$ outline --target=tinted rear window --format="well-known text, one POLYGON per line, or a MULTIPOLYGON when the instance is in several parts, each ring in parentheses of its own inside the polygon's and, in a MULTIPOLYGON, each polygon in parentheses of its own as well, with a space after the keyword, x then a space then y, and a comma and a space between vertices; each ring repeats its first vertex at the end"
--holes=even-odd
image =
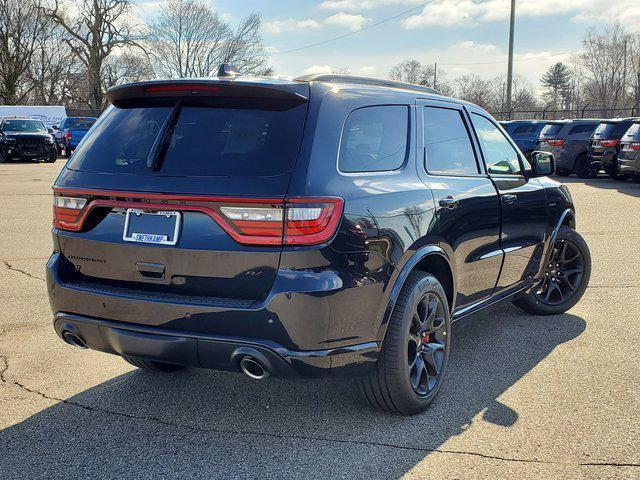
POLYGON ((633 139, 636 140, 640 139, 640 123, 634 123, 626 132, 624 136, 625 139, 629 139, 629 140, 633 139))
POLYGON ((96 122, 96 118, 68 118, 65 124, 67 128, 73 128, 88 129, 96 122))
POLYGON ((229 176, 252 177, 280 175, 289 171, 297 158, 306 114, 306 103, 288 109, 260 108, 254 105, 249 108, 231 108, 196 105, 183 105, 179 107, 165 100, 164 105, 111 107, 100 120, 76 152, 68 167, 75 170, 111 173, 169 176, 229 176), (150 154, 152 149, 158 153, 150 154))
POLYGON ((404 164, 407 152, 408 128, 408 106, 375 106, 361 108, 350 113, 344 125, 340 150, 338 167, 343 172, 364 172, 389 171, 398 169, 404 164))
POLYGON ((534 134, 537 128, 535 124, 530 124, 532 125, 523 125, 519 126, 513 131, 513 135, 521 135, 534 134))
MULTIPOLYGON (((614 136, 624 128, 624 125, 620 123, 609 123, 603 122, 596 128, 594 132, 594 136, 600 138, 606 138, 614 136)), ((628 129, 628 123, 626 127, 628 129)))
POLYGON ((568 135, 587 134, 591 134, 596 126, 593 124, 580 124, 582 125, 578 125, 574 126, 569 130, 568 135))
POLYGON ((562 128, 563 124, 547 124, 543 129, 540 134, 544 136, 554 135, 558 134, 562 128))

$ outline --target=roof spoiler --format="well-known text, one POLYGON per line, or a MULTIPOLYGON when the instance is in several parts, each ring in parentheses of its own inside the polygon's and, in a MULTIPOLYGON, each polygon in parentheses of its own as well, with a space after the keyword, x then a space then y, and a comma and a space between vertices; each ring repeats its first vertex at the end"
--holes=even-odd
POLYGON ((346 75, 328 74, 311 74, 298 77, 294 81, 306 82, 310 82, 314 81, 318 82, 339 83, 385 87, 394 88, 417 91, 432 94, 440 95, 440 92, 430 87, 398 81, 367 77, 346 75))
POLYGON ((204 79, 187 79, 151 81, 126 84, 110 88, 106 93, 107 99, 112 103, 126 100, 168 97, 185 97, 189 98, 208 97, 222 97, 226 98, 233 97, 248 99, 259 99, 282 100, 294 105, 302 104, 308 101, 308 86, 301 84, 272 84, 248 80, 237 80, 237 76, 230 76, 223 79, 208 78, 204 79))

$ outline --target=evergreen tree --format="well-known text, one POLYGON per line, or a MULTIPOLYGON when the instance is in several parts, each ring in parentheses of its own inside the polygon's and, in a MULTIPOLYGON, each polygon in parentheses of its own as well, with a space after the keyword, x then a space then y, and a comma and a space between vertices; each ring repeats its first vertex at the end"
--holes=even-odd
POLYGON ((540 80, 543 86, 543 96, 545 100, 560 108, 570 108, 571 93, 572 85, 572 75, 568 66, 561 62, 557 62, 548 69, 546 73, 542 76, 540 80))

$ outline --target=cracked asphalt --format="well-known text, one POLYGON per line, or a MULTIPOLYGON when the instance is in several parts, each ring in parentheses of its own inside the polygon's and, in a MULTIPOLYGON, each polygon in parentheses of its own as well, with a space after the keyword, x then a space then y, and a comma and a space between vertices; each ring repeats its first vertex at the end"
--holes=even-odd
POLYGON ((51 185, 62 164, 0 164, 0 302, 0 479, 47 478, 323 478, 531 478, 640 479, 640 184, 615 182, 606 178, 584 181, 573 178, 567 180, 578 209, 578 227, 593 251, 592 282, 582 302, 566 314, 553 317, 530 317, 508 304, 457 326, 453 342, 452 365, 440 397, 424 415, 406 418, 373 412, 359 401, 353 381, 268 379, 259 383, 235 374, 198 370, 160 375, 141 373, 115 356, 68 347, 53 333, 44 280, 44 265, 50 253, 51 185))

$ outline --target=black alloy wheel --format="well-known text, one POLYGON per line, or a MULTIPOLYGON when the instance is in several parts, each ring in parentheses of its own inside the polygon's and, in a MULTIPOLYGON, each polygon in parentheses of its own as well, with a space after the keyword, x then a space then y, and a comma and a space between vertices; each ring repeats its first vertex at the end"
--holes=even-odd
POLYGON ((438 297, 432 293, 426 293, 414 308, 411 328, 410 329, 407 349, 408 363, 408 372, 412 387, 418 396, 426 396, 434 389, 440 380, 447 346, 446 339, 447 332, 444 308, 438 297))
POLYGON ((574 171, 578 177, 585 179, 591 179, 597 177, 599 170, 597 166, 592 162, 591 162, 586 154, 582 154, 576 159, 574 167, 574 171))
POLYGON ((608 172, 611 178, 618 181, 625 181, 629 179, 630 175, 622 172, 620 171, 617 160, 615 160, 610 167, 609 172, 608 172))
POLYGON ((375 369, 368 376, 361 379, 361 390, 364 397, 371 406, 388 412, 411 415, 423 412, 437 396, 442 386, 448 368, 451 339, 451 325, 448 299, 443 287, 435 276, 423 271, 414 271, 409 274, 395 303, 375 369))
POLYGON ((582 297, 587 289, 591 273, 591 257, 588 245, 579 233, 570 227, 562 225, 559 230, 556 239, 551 248, 542 279, 524 294, 513 300, 513 304, 530 314, 539 315, 557 315, 565 312, 574 306, 582 297))
POLYGON ((584 271, 584 261, 580 249, 570 241, 565 239, 561 239, 556 241, 553 247, 551 257, 547 265, 544 278, 539 286, 535 291, 535 296, 542 302, 548 305, 559 305, 571 299, 571 297, 577 290, 581 283, 584 271))

